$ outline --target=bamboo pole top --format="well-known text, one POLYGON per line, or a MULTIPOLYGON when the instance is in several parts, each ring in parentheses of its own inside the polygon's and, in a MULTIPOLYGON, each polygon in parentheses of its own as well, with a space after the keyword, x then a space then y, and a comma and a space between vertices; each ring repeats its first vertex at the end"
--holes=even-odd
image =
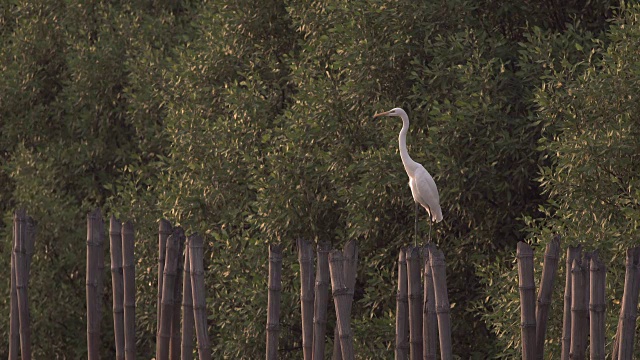
POLYGON ((109 235, 120 235, 122 226, 121 221, 114 216, 116 215, 111 215, 110 220, 110 221, 109 235))
POLYGON ((167 220, 163 218, 159 220, 159 233, 164 235, 168 235, 171 234, 172 230, 172 228, 171 223, 167 220))
POLYGON ((517 253, 516 257, 519 258, 532 258, 533 256, 533 250, 530 245, 527 244, 521 241, 517 243, 517 253))
POLYGON ((281 244, 270 244, 269 247, 269 261, 272 262, 282 262, 282 256, 283 244, 279 243, 281 244))
POLYGON ((131 221, 127 221, 123 224, 122 225, 122 230, 121 228, 122 234, 129 235, 133 234, 134 233, 134 229, 133 225, 131 221))

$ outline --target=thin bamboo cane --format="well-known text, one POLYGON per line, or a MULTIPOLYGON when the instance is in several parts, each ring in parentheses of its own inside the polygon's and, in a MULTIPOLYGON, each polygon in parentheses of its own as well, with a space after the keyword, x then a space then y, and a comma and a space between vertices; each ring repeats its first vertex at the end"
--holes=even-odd
POLYGON ((173 230, 170 222, 164 218, 159 221, 159 232, 158 247, 159 251, 158 260, 158 267, 157 282, 158 286, 157 291, 157 315, 156 319, 157 323, 156 340, 157 344, 159 341, 159 334, 162 303, 164 268, 166 252, 166 244, 168 236, 172 233, 173 230))
POLYGON ((99 223, 99 244, 96 250, 97 252, 97 269, 96 274, 97 290, 96 309, 98 325, 98 332, 96 335, 98 338, 97 343, 100 350, 102 341, 101 334, 101 325, 103 312, 104 284, 103 282, 105 270, 104 250, 105 230, 105 224, 100 214, 99 223))
POLYGON ((544 258, 542 274, 537 300, 536 313, 536 354, 538 360, 544 359, 544 346, 546 334, 549 311, 554 284, 557 273, 559 262, 560 244, 560 237, 556 236, 546 247, 544 258))
POLYGON ((425 246, 423 253, 424 271, 424 283, 423 287, 424 295, 423 318, 423 337, 424 359, 427 360, 436 360, 437 356, 437 344, 438 340, 437 327, 438 326, 437 319, 433 278, 431 268, 429 265, 430 259, 429 252, 435 248, 433 244, 429 244, 425 246))
POLYGON ((586 335, 587 321, 586 314, 587 310, 584 302, 585 282, 584 269, 582 266, 580 258, 575 258, 572 267, 572 302, 571 334, 570 357, 573 360, 584 360, 586 356, 586 335))
POLYGON ((192 287, 192 293, 194 304, 194 316, 196 332, 198 353, 200 360, 211 360, 211 351, 207 329, 206 300, 204 280, 203 250, 203 238, 197 234, 193 234, 189 246, 192 287))
POLYGON ((18 305, 18 311, 21 355, 21 359, 26 360, 31 360, 31 342, 30 317, 28 303, 28 268, 27 251, 26 249, 28 240, 27 227, 27 217, 25 209, 17 210, 14 217, 14 228, 16 239, 16 246, 14 249, 14 254, 16 261, 16 285, 18 305))
POLYGON ((625 280, 624 291, 620 316, 618 326, 619 333, 614 344, 616 350, 618 355, 617 360, 631 360, 633 357, 634 334, 636 324, 639 289, 640 291, 639 281, 640 247, 635 247, 627 251, 625 280))
POLYGON ((585 317, 586 321, 585 326, 585 332, 584 345, 586 348, 590 332, 589 326, 590 320, 589 306, 590 300, 590 293, 589 289, 590 283, 590 275, 589 266, 593 252, 585 252, 583 256, 582 262, 584 278, 585 293, 584 299, 585 317))
POLYGON ((450 304, 448 298, 446 280, 446 275, 444 255, 440 250, 433 248, 429 255, 430 259, 430 263, 434 284, 434 289, 436 306, 436 310, 438 321, 438 327, 440 343, 441 359, 446 360, 451 360, 453 356, 452 352, 451 335, 450 304))
POLYGON ((99 209, 96 209, 87 215, 87 252, 86 275, 86 291, 87 313, 87 337, 88 359, 92 360, 100 358, 100 306, 100 275, 99 277, 100 267, 99 263, 103 261, 100 250, 103 241, 102 236, 102 217, 99 209))
POLYGON ((581 257, 582 249, 581 245, 576 246, 569 246, 567 250, 565 268, 566 277, 565 280, 564 301, 563 318, 562 343, 561 352, 561 360, 570 360, 571 328, 571 305, 572 301, 571 290, 571 268, 574 259, 581 257))
POLYGON ((17 360, 19 351, 20 344, 19 321, 19 316, 17 295, 16 282, 16 258, 14 249, 16 245, 15 226, 14 228, 14 232, 11 256, 11 283, 10 306, 10 327, 9 360, 17 360))
POLYGON ((182 228, 176 228, 172 234, 168 237, 166 245, 166 252, 164 269, 163 288, 163 293, 161 303, 161 313, 160 326, 157 346, 156 351, 156 360, 167 360, 169 357, 169 349, 171 334, 171 327, 173 318, 175 286, 177 267, 179 260, 178 254, 182 232, 182 228))
POLYGON ((421 360, 423 357, 422 327, 423 327, 422 319, 423 291, 421 286, 420 255, 419 247, 410 247, 406 254, 407 267, 408 285, 409 311, 410 343, 410 360, 421 360))
POLYGON ((407 277, 406 254, 405 249, 401 249, 399 253, 398 268, 398 288, 396 298, 396 336, 395 359, 398 360, 404 360, 408 358, 409 350, 409 331, 408 310, 407 277))
POLYGON ((194 317, 191 281, 190 261, 189 252, 189 244, 191 237, 189 237, 189 240, 185 246, 184 264, 183 287, 182 314, 183 318, 182 325, 182 335, 181 356, 181 360, 192 360, 193 356, 194 317))
POLYGON ((535 359, 536 334, 535 313, 535 290, 533 264, 533 251, 530 246, 522 242, 518 242, 517 247, 518 270, 521 308, 521 326, 522 352, 523 360, 531 360, 535 359))
POLYGON ((176 277, 174 286, 173 307, 173 314, 171 324, 171 337, 169 345, 169 358, 172 360, 179 360, 181 351, 181 326, 180 322, 181 318, 181 311, 183 292, 183 285, 182 283, 184 266, 182 261, 183 257, 185 242, 185 237, 183 232, 178 240, 179 240, 177 256, 177 264, 176 277))
POLYGON ((122 226, 123 273, 124 303, 124 317, 125 339, 125 360, 134 360, 136 352, 135 337, 135 261, 134 250, 135 246, 134 231, 132 223, 128 221, 122 226))
MULTIPOLYGON (((345 284, 348 289, 347 295, 349 300, 346 306, 346 314, 348 318, 350 318, 354 294, 357 270, 358 254, 357 242, 354 240, 350 240, 345 245, 343 249, 343 268, 345 284)), ((333 360, 341 360, 342 356, 341 341, 338 341, 339 337, 339 327, 336 327, 334 333, 334 353, 333 360)))
POLYGON ((329 255, 329 264, 333 297, 336 310, 337 322, 339 329, 339 337, 341 345, 342 359, 347 360, 354 360, 354 354, 353 341, 350 324, 350 319, 348 315, 348 307, 350 302, 349 295, 349 289, 344 278, 344 258, 342 253, 338 250, 332 250, 329 255))
POLYGON ((110 218, 110 228, 109 232, 110 240, 111 264, 112 282, 113 308, 114 331, 116 352, 116 360, 125 360, 124 347, 124 293, 122 255, 122 247, 121 222, 113 216, 110 218))
POLYGON ((313 315, 314 293, 313 282, 314 278, 313 257, 313 249, 311 245, 308 241, 301 239, 297 239, 298 255, 298 259, 300 267, 300 274, 301 286, 300 290, 301 308, 303 357, 306 360, 312 360, 313 334, 313 315))
POLYGON ((266 360, 276 360, 278 352, 279 331, 280 331, 279 323, 280 313, 281 281, 282 263, 282 244, 271 244, 269 247, 269 269, 268 292, 268 305, 266 331, 266 360))
POLYGON ((328 290, 330 283, 330 278, 328 256, 330 244, 325 241, 317 245, 317 266, 315 286, 314 320, 313 345, 313 354, 312 359, 324 359, 325 349, 325 342, 327 318, 327 310, 329 295, 328 290))
POLYGON ((591 258, 590 267, 591 276, 590 277, 590 302, 589 306, 590 312, 590 360, 605 360, 605 299, 606 269, 604 264, 599 259, 597 252, 594 252, 591 258))

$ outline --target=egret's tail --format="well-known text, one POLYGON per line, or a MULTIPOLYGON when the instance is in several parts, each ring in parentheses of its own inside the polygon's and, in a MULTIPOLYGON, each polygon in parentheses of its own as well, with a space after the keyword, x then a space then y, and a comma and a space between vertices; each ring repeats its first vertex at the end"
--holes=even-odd
POLYGON ((431 220, 437 223, 442 221, 443 219, 442 211, 440 207, 441 206, 434 206, 434 208, 433 209, 427 208, 427 210, 429 213, 431 217, 431 220))

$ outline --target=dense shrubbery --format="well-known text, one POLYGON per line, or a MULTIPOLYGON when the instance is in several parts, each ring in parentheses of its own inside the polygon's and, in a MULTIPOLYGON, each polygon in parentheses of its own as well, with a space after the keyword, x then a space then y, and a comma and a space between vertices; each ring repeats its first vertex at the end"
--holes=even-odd
MULTIPOLYGON (((295 240, 300 237, 339 245, 356 238, 362 250, 353 316, 356 348, 362 358, 392 358, 395 279, 397 250, 412 240, 413 205, 397 150, 398 120, 371 120, 372 113, 400 105, 410 114, 409 152, 433 174, 439 186, 445 221, 435 227, 435 239, 447 256, 456 353, 462 357, 510 357, 518 355, 519 323, 513 248, 520 239, 544 246, 554 232, 563 235, 563 244, 584 243, 610 261, 610 300, 620 299, 623 250, 635 241, 639 218, 637 184, 638 42, 638 8, 612 8, 609 1, 596 1, 586 8, 576 1, 551 8, 535 3, 515 5, 495 1, 430 3, 367 1, 276 1, 117 3, 54 1, 14 2, 0 7, 0 211, 0 267, 8 269, 12 210, 22 205, 38 220, 39 230, 30 286, 34 332, 35 357, 84 357, 84 215, 95 206, 135 223, 137 234, 137 321, 139 357, 152 358, 155 339, 155 279, 157 220, 163 217, 207 238, 206 273, 212 346, 217 358, 257 358, 263 355, 266 296, 267 242, 285 242, 282 358, 301 358, 301 344, 295 240)), ((1 282, 0 312, 8 314, 8 280, 1 282)), ((0 320, 0 348, 7 349, 8 316, 0 320)), ((105 330, 104 357, 113 357, 111 330, 105 330)), ((110 308, 110 292, 105 290, 104 307, 110 308)), ((559 339, 557 326, 552 323, 551 338, 559 339)), ((111 329, 111 319, 105 315, 103 329, 111 329)), ((429 230, 422 213, 421 232, 429 230)))

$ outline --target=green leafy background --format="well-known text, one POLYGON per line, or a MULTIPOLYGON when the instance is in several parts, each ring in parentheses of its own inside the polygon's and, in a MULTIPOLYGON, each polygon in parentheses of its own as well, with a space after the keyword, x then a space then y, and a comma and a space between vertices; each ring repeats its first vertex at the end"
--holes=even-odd
MULTIPOLYGON (((588 250, 598 250, 607 265, 607 348, 610 352, 623 289, 625 250, 639 242, 640 98, 640 7, 617 1, 474 1, 418 2, 398 0, 310 1, 283 0, 147 1, 7 0, 0 5, 0 268, 9 270, 13 210, 24 206, 39 224, 29 287, 34 358, 78 359, 86 357, 85 274, 85 215, 94 208, 133 222, 136 230, 137 348, 139 359, 155 357, 157 230, 160 217, 204 236, 208 324, 214 358, 253 359, 264 357, 267 293, 268 243, 285 243, 280 351, 282 359, 302 358, 298 270, 295 242, 298 238, 340 246, 355 238, 361 249, 352 319, 357 359, 393 359, 396 263, 399 250, 413 239, 413 203, 396 146, 401 123, 397 118, 372 119, 373 113, 399 106, 410 115, 409 153, 429 170, 438 184, 445 221, 434 226, 433 237, 446 256, 455 355, 462 359, 513 358, 521 356, 515 244, 525 240, 535 247, 538 272, 544 247, 556 233, 562 236, 562 247, 580 243, 588 250)), ((563 276, 556 283, 545 359, 559 353, 563 276)), ((0 356, 7 356, 9 323, 9 276, 0 282, 0 356)), ((109 276, 105 278, 102 356, 114 358, 109 276)), ((426 213, 421 213, 420 232, 427 234, 426 213)))

